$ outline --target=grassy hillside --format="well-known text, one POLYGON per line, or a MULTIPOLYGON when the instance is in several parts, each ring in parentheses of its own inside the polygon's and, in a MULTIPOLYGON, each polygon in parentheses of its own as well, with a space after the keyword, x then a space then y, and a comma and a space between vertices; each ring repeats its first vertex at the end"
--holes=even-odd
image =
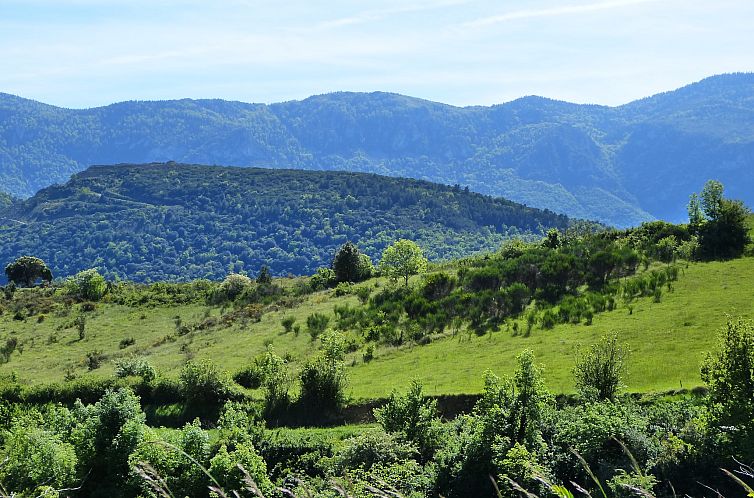
POLYGON ((430 260, 444 260, 492 250, 510 236, 539 237, 550 227, 565 228, 569 220, 564 216, 452 187, 420 181, 358 173, 230 168, 169 163, 163 164, 93 167, 60 186, 50 187, 2 212, 0 208, 0 264, 4 265, 22 255, 33 254, 47 261, 56 277, 66 277, 86 268, 96 268, 107 277, 141 281, 185 281, 199 278, 220 279, 231 271, 255 274, 266 264, 277 275, 313 274, 318 267, 330 265, 336 249, 350 239, 375 261, 388 243, 400 238, 411 238, 421 245, 430 260))
MULTIPOLYGON (((515 355, 525 348, 532 349, 545 369, 546 382, 556 392, 573 392, 571 371, 576 346, 590 344, 607 331, 616 331, 632 350, 627 383, 629 391, 658 391, 700 385, 699 365, 704 353, 714 346, 716 330, 726 322, 726 313, 754 318, 754 303, 751 298, 754 278, 754 259, 749 257, 733 261, 689 264, 674 285, 674 291, 663 295, 660 304, 646 297, 635 301, 632 315, 624 305, 613 311, 596 315, 592 325, 557 325, 551 330, 534 329, 529 337, 514 336, 506 329, 481 337, 462 331, 454 337, 449 334, 427 345, 399 348, 380 346, 371 362, 364 364, 361 351, 348 356, 351 396, 358 399, 384 397, 395 388, 404 388, 414 379, 421 380, 430 394, 478 393, 482 388, 482 373, 488 368, 500 374, 513 372, 515 355)), ((181 337, 176 332, 176 316, 186 325, 220 316, 222 309, 198 304, 178 306, 134 307, 103 303, 86 317, 86 339, 80 341, 73 320, 78 311, 75 306, 67 317, 51 311, 41 323, 35 315, 19 322, 8 311, 0 317, 0 343, 11 337, 18 338, 20 346, 0 368, 0 373, 16 373, 20 379, 36 383, 62 381, 67 371, 80 376, 109 376, 112 371, 112 361, 133 354, 148 355, 149 361, 161 370, 175 377, 186 358, 211 358, 231 372, 241 369, 271 344, 280 355, 288 355, 295 370, 316 350, 316 344, 304 330, 298 335, 284 333, 281 319, 292 315, 303 326, 310 313, 319 312, 331 315, 335 306, 358 303, 355 296, 336 297, 334 290, 311 294, 294 308, 265 312, 260 322, 207 328, 181 337), (85 365, 86 353, 98 350, 108 356, 101 368, 88 373, 85 365), (120 340, 135 339, 134 345, 119 349, 120 340)), ((385 285, 386 281, 375 279, 363 285, 385 285)))
POLYGON ((93 164, 136 163, 173 160, 183 162, 281 168, 360 171, 431 180, 439 183, 468 185, 472 190, 587 219, 595 219, 617 226, 633 225, 652 218, 683 220, 688 193, 699 189, 706 179, 715 178, 730 186, 732 196, 754 204, 752 175, 748 174, 754 142, 752 106, 754 78, 751 74, 732 74, 712 77, 680 89, 618 107, 570 104, 539 97, 528 97, 500 105, 461 108, 393 94, 338 93, 311 97, 305 100, 268 105, 212 100, 186 100, 151 102, 125 102, 93 109, 71 111, 0 93, 0 189, 21 196, 31 196, 39 189, 64 180, 93 164))

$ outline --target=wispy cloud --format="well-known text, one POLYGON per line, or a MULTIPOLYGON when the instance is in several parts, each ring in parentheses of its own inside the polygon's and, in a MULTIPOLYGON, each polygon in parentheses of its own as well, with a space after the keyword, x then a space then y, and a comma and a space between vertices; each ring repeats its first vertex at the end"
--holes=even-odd
POLYGON ((463 24, 463 27, 476 28, 518 20, 536 18, 554 17, 579 14, 627 7, 649 3, 655 3, 663 0, 613 0, 611 1, 599 2, 587 4, 576 4, 550 8, 519 10, 496 15, 479 18, 463 24))
POLYGON ((369 10, 361 12, 352 16, 343 17, 325 21, 320 23, 315 27, 318 29, 332 29, 346 26, 362 24, 381 21, 391 17, 403 14, 407 14, 447 8, 470 3, 473 0, 447 0, 443 1, 438 1, 421 4, 405 5, 398 7, 374 10, 369 10))

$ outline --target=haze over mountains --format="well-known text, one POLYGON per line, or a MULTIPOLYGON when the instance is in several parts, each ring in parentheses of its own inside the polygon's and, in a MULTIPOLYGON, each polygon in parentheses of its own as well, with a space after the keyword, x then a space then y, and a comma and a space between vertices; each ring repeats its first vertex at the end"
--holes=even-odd
POLYGON ((127 102, 86 110, 64 109, 0 93, 0 189, 24 198, 51 184, 61 182, 92 164, 141 163, 172 160, 192 163, 283 168, 360 171, 431 180, 438 183, 468 185, 472 190, 583 218, 588 218, 623 227, 654 218, 683 221, 688 196, 711 177, 724 182, 728 195, 754 205, 754 73, 715 76, 683 88, 616 107, 572 104, 533 96, 490 107, 456 107, 393 94, 334 93, 291 102, 268 105, 212 100, 183 100, 152 102, 127 102))

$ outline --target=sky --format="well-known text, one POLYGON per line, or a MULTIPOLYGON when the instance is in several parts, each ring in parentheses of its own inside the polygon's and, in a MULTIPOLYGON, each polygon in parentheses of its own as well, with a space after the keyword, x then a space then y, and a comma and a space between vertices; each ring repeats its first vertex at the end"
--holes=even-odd
POLYGON ((291 100, 334 91, 389 91, 460 106, 500 104, 525 95, 538 95, 575 102, 617 105, 725 72, 754 72, 754 0, 382 0, 378 1, 254 0, 0 0, 0 91, 64 107, 87 108, 127 100, 156 100, 180 98, 212 98, 267 103, 291 100))

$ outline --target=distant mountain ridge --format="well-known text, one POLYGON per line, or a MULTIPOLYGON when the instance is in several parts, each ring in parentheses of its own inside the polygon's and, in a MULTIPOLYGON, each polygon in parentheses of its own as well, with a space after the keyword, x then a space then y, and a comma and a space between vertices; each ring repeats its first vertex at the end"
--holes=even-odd
POLYGON ((565 229, 570 223, 568 217, 453 187, 417 180, 387 177, 372 174, 169 164, 93 166, 62 185, 45 188, 29 199, 16 201, 0 211, 0 266, 30 253, 45 260, 59 278, 94 266, 109 277, 142 281, 182 281, 200 278, 220 279, 233 270, 256 274, 262 265, 268 265, 275 274, 313 274, 319 266, 329 267, 337 248, 350 239, 376 261, 385 247, 400 237, 416 240, 432 260, 450 259, 497 249, 505 239, 516 236, 542 237, 549 228, 565 229))
POLYGON ((620 226, 636 224, 655 217, 677 221, 684 219, 687 196, 712 177, 726 184, 728 195, 754 205, 754 73, 740 73, 712 77, 684 87, 616 107, 574 104, 538 97, 525 97, 502 105, 461 108, 389 93, 334 93, 278 104, 249 104, 219 100, 186 100, 120 103, 93 109, 71 111, 0 93, 0 188, 16 196, 28 196, 49 184, 62 182, 91 164, 138 163, 175 160, 179 162, 296 169, 357 171, 424 179, 450 185, 459 184, 485 194, 500 196, 533 206, 620 226))

